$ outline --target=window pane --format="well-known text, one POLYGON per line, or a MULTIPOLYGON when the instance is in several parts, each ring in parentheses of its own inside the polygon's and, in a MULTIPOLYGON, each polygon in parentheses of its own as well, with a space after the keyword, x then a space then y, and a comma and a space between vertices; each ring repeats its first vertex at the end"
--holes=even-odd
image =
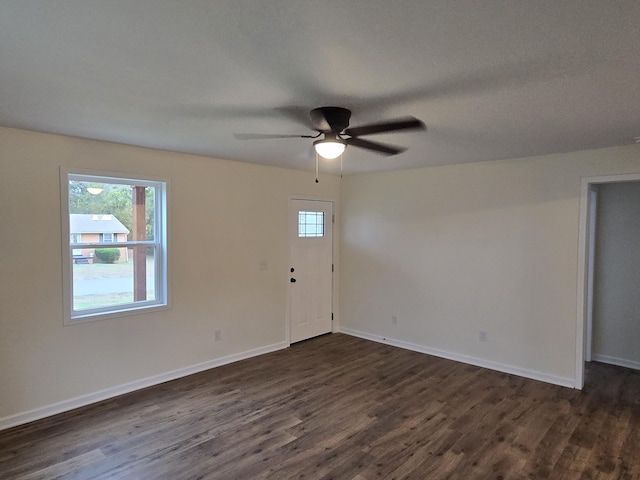
POLYGON ((118 307, 139 302, 156 300, 155 281, 155 247, 137 246, 132 248, 97 248, 87 256, 87 262, 79 262, 74 257, 73 270, 73 310, 78 311, 108 307, 118 307), (140 257, 136 264, 136 256, 140 257))
POLYGON ((131 185, 112 183, 69 180, 69 203, 70 225, 71 234, 82 234, 84 243, 100 242, 100 234, 116 234, 125 238, 131 232, 133 216, 132 199, 132 189, 131 185))
POLYGON ((119 241, 136 240, 156 240, 155 211, 156 207, 155 202, 156 189, 152 186, 140 186, 125 184, 105 182, 93 182, 78 180, 69 180, 69 207, 71 235, 80 234, 84 236, 83 241, 88 243, 101 241, 105 243, 119 241), (142 225, 134 224, 136 209, 140 209, 142 225))
POLYGON ((324 212, 309 212, 301 211, 299 214, 298 237, 324 237, 324 212))

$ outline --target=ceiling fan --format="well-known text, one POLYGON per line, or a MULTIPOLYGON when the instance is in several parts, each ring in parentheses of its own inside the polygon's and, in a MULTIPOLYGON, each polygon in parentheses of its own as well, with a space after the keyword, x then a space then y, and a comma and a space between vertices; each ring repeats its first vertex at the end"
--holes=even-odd
POLYGON ((244 140, 251 139, 282 138, 322 138, 314 142, 314 149, 322 158, 331 159, 339 157, 344 151, 347 146, 352 146, 367 149, 383 155, 389 156, 399 154, 407 149, 404 148, 363 139, 359 137, 373 134, 407 130, 426 130, 425 124, 417 118, 409 117, 355 127, 349 127, 349 122, 351 115, 351 110, 340 107, 319 107, 310 111, 311 126, 319 133, 314 135, 242 134, 233 134, 238 139, 244 140))

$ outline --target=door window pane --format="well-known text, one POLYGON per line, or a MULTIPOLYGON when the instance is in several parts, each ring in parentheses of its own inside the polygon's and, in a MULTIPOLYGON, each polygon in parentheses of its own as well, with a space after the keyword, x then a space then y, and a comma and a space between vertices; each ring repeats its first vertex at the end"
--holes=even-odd
POLYGON ((298 216, 298 237, 324 237, 324 212, 299 211, 298 216))

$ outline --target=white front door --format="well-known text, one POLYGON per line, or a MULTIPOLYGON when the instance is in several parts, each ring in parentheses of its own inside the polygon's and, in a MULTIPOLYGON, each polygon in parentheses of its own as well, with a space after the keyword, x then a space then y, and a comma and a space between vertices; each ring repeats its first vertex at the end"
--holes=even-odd
POLYGON ((289 314, 290 342, 292 343, 331 332, 332 328, 333 232, 333 202, 323 201, 291 199, 289 209, 290 262, 289 281, 289 314))

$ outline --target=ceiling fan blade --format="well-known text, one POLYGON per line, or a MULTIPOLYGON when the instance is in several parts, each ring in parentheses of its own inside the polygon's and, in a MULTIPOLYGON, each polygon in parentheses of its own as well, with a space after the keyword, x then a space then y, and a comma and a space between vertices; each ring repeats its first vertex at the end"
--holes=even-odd
POLYGON ((344 132, 344 134, 352 136, 359 136, 403 130, 426 130, 426 125, 420 120, 414 117, 407 117, 405 118, 379 123, 360 126, 359 127, 347 128, 344 132))
POLYGON ((352 146, 358 147, 370 150, 385 155, 389 156, 398 154, 404 152, 406 148, 389 145, 362 139, 354 137, 345 139, 346 144, 352 146))
POLYGON ((290 105, 289 106, 277 107, 273 110, 280 115, 310 130, 316 130, 310 118, 309 112, 310 108, 306 106, 290 105))
POLYGON ((233 135, 236 139, 241 140, 267 139, 297 138, 317 138, 320 134, 315 136, 307 135, 296 135, 268 134, 246 133, 234 133, 233 135))

